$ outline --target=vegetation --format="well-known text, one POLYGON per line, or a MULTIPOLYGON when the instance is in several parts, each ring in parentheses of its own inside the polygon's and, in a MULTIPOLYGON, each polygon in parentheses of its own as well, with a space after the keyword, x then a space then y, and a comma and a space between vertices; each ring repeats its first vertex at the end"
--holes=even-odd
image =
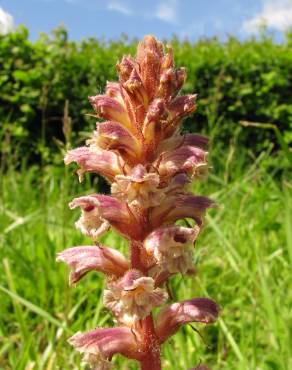
MULTIPOLYGON (((191 296, 211 296, 223 307, 219 322, 207 328, 200 324, 183 328, 165 346, 163 356, 164 370, 188 369, 200 362, 209 364, 212 369, 250 370, 257 369, 287 370, 292 368, 292 318, 291 314, 292 214, 291 153, 287 147, 292 140, 291 131, 292 104, 291 99, 292 60, 291 44, 276 45, 269 39, 247 41, 243 43, 231 38, 225 46, 215 40, 201 41, 196 44, 174 42, 177 65, 187 65, 189 73, 187 91, 196 91, 200 94, 198 111, 192 120, 186 121, 185 128, 194 131, 202 130, 211 136, 211 163, 214 169, 206 183, 193 185, 195 192, 206 194, 218 202, 218 208, 208 213, 205 230, 200 237, 196 253, 199 271, 195 278, 173 278, 170 287, 176 300, 191 296), (243 127, 239 121, 274 123, 278 129, 273 126, 243 127), (198 329, 204 339, 194 329, 198 329)), ((78 44, 68 41, 65 32, 60 29, 53 38, 44 35, 35 43, 30 42, 24 29, 0 40, 1 89, 0 100, 1 169, 0 188, 0 369, 79 369, 80 357, 65 340, 78 330, 89 330, 96 326, 112 326, 110 315, 106 314, 100 296, 103 286, 101 275, 91 273, 73 289, 68 287, 66 267, 55 262, 56 253, 70 246, 84 245, 89 241, 72 227, 72 222, 78 218, 78 212, 68 210, 67 203, 75 196, 106 187, 97 176, 94 180, 87 177, 81 187, 72 176, 72 168, 65 169, 61 160, 64 147, 70 145, 80 133, 85 137, 88 129, 94 125, 92 118, 83 115, 91 111, 85 97, 102 90, 106 80, 114 78, 115 71, 109 67, 125 52, 132 52, 134 44, 126 41, 106 43, 88 39, 78 44), (75 132, 71 136, 71 122, 75 132)), ((102 242, 124 251, 126 242, 111 232, 102 242)), ((136 365, 116 357, 117 369, 135 369, 136 365)))
MULTIPOLYGON (((58 140, 64 141, 62 129, 64 110, 67 101, 68 107, 74 130, 73 140, 80 137, 80 133, 91 131, 94 124, 92 118, 86 115, 90 110, 86 97, 103 91, 106 81, 116 79, 115 63, 125 54, 134 53, 137 41, 129 41, 125 37, 118 41, 107 41, 88 39, 78 42, 70 41, 65 30, 61 28, 54 31, 52 35, 43 35, 35 42, 29 41, 27 29, 21 28, 16 32, 0 37, 0 108, 1 136, 5 135, 18 159, 29 154, 30 162, 37 162, 41 154, 46 161, 59 163, 60 158, 54 158, 57 151, 58 140)), ((181 43, 175 39, 171 40, 174 50, 175 59, 178 66, 187 66, 188 76, 184 89, 184 93, 198 92, 200 103, 194 119, 188 119, 184 125, 188 131, 201 130, 217 139, 216 146, 226 147, 240 125, 241 120, 275 124, 282 133, 287 143, 292 143, 292 105, 291 98, 292 72, 292 35, 288 34, 286 43, 276 45, 271 38, 263 37, 259 42, 253 39, 243 42, 231 37, 225 45, 215 39, 199 41, 195 44, 187 41, 181 43)), ((272 130, 243 130, 240 136, 240 144, 259 152, 267 147, 274 136, 272 130)))

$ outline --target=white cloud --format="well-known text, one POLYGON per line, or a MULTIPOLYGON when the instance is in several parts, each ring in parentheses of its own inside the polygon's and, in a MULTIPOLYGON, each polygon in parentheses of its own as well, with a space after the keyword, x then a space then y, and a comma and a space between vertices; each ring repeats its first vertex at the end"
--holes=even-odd
POLYGON ((261 11, 253 17, 249 19, 244 22, 242 27, 245 32, 250 33, 256 33, 262 26, 266 26, 268 28, 273 29, 277 31, 284 31, 291 27, 292 27, 292 0, 265 0, 261 11))
POLYGON ((116 11, 125 15, 129 15, 133 13, 132 12, 131 9, 124 4, 118 1, 110 1, 107 7, 107 9, 112 11, 116 11))
POLYGON ((158 6, 155 13, 155 17, 166 22, 172 23, 176 23, 177 21, 177 1, 175 0, 169 0, 166 2, 161 2, 158 6))
POLYGON ((0 7, 0 34, 6 34, 11 31, 12 31, 13 27, 13 16, 6 12, 0 7))

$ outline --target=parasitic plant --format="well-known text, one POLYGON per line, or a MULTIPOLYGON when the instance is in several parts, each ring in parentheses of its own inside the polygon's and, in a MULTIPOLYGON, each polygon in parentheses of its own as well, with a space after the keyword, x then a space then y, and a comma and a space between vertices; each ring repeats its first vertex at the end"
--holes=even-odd
POLYGON ((196 134, 180 134, 181 120, 196 109, 196 95, 178 95, 186 79, 186 72, 184 68, 174 69, 172 48, 168 47, 166 53, 162 44, 152 36, 146 36, 138 46, 136 58, 125 56, 117 65, 119 83, 108 82, 105 94, 89 97, 97 118, 106 120, 97 124, 96 129, 86 146, 71 150, 65 155, 65 164, 75 162, 79 165, 78 174, 81 181, 85 172, 99 173, 111 184, 111 195, 93 194, 75 198, 70 204, 70 208, 81 208, 81 216, 75 225, 84 234, 92 239, 94 245, 70 248, 58 254, 58 260, 67 263, 71 268, 70 283, 76 283, 90 270, 101 271, 106 276, 107 288, 104 293, 104 305, 112 312, 116 326, 112 328, 98 328, 86 333, 77 332, 68 342, 84 355, 84 360, 95 369, 107 369, 114 354, 118 353, 128 358, 137 360, 143 370, 161 370, 160 346, 184 324, 194 322, 212 323, 218 317, 218 305, 208 298, 194 298, 179 302, 166 304, 169 299, 167 285, 168 279, 175 274, 190 274, 194 272, 192 252, 194 244, 202 226, 205 211, 214 204, 211 200, 203 196, 192 195, 187 188, 192 180, 201 178, 207 173, 207 138, 196 134), (116 250, 102 245, 96 240, 111 227, 129 241, 129 259, 116 250), (191 219, 186 228, 178 220, 191 219), (154 315, 153 310, 163 305, 162 309, 154 315))

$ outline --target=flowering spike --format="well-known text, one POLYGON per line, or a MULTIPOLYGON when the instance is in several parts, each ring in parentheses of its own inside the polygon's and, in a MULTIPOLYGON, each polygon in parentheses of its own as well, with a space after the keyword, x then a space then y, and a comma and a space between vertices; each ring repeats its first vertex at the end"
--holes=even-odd
POLYGON ((186 78, 186 70, 182 68, 175 69, 172 47, 165 52, 163 45, 152 36, 146 36, 138 45, 136 57, 126 56, 116 65, 120 82, 107 82, 105 94, 93 96, 89 98, 97 117, 106 121, 96 123, 96 129, 84 147, 71 150, 65 155, 65 164, 75 162, 80 166, 78 173, 81 179, 85 172, 99 173, 110 183, 111 195, 92 194, 73 199, 69 207, 81 209, 81 216, 75 225, 84 234, 92 238, 96 245, 70 248, 58 254, 57 260, 67 263, 71 269, 70 283, 75 283, 91 270, 104 272, 106 281, 106 289, 104 293, 104 305, 111 310, 118 327, 110 328, 99 328, 84 334, 77 333, 68 341, 79 351, 84 354, 84 360, 97 369, 108 369, 114 353, 119 353, 126 357, 137 360, 143 370, 161 370, 160 349, 162 343, 177 331, 182 324, 196 321, 212 323, 218 317, 218 306, 208 298, 196 298, 178 303, 173 303, 162 309, 154 321, 153 310, 164 304, 168 298, 166 290, 168 279, 176 273, 191 275, 195 270, 193 263, 193 246, 202 227, 206 210, 215 203, 207 197, 191 195, 189 185, 193 179, 200 179, 207 174, 207 138, 201 135, 189 133, 181 135, 180 126, 184 118, 195 111, 197 95, 178 95, 186 78), (107 231, 111 226, 129 241, 129 262, 117 251, 97 244, 98 238, 107 231), (178 225, 177 221, 188 218, 194 219, 191 226, 185 227, 178 225))

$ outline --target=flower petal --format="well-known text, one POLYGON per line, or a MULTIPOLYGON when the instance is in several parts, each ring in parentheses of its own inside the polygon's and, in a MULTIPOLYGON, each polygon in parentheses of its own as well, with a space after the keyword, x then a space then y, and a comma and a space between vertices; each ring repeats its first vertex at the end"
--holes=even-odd
POLYGON ((57 261, 64 262, 70 266, 72 270, 69 277, 69 283, 73 284, 77 282, 89 271, 94 270, 102 272, 108 275, 122 276, 129 267, 129 263, 121 253, 114 249, 100 246, 83 246, 79 247, 74 247, 65 250, 57 254, 57 261))
POLYGON ((208 198, 203 196, 181 195, 175 196, 170 196, 158 207, 153 208, 150 212, 150 220, 153 228, 159 227, 160 225, 176 221, 180 219, 187 218, 193 218, 200 227, 203 221, 203 217, 207 208, 211 207, 215 205, 214 201, 208 198))
POLYGON ((124 163, 123 159, 113 152, 101 149, 97 150, 93 150, 88 147, 81 147, 68 151, 64 159, 66 165, 72 162, 76 162, 80 167, 78 171, 79 179, 82 180, 82 177, 85 172, 90 172, 97 173, 105 177, 111 182, 116 175, 122 173, 122 170, 124 163))
POLYGON ((67 341, 78 351, 86 355, 90 355, 91 359, 95 357, 97 361, 99 360, 111 360, 114 354, 119 353, 128 358, 138 359, 142 355, 139 353, 140 345, 138 341, 138 333, 136 334, 132 329, 125 327, 117 327, 113 328, 100 328, 84 333, 78 332, 67 341))
POLYGON ((206 298, 196 298, 184 301, 172 304, 165 308, 161 310, 157 317, 157 323, 156 332, 159 339, 162 344, 167 338, 176 333, 181 325, 193 322, 200 322, 208 324, 214 322, 218 318, 219 312, 219 308, 217 304, 210 299, 206 298))

